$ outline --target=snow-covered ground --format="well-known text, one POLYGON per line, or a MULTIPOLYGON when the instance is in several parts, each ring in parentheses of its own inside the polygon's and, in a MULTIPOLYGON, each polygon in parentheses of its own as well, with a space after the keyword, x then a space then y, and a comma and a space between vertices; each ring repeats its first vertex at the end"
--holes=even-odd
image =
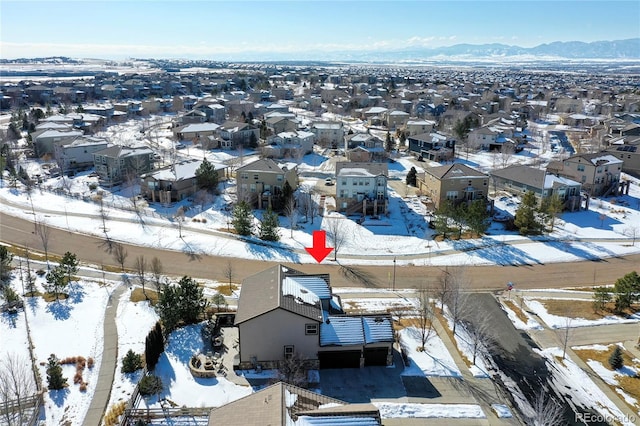
MULTIPOLYGON (((551 328, 556 329, 570 327, 582 327, 598 325, 624 323, 633 323, 640 322, 640 313, 637 313, 625 318, 619 316, 611 315, 595 320, 589 320, 581 318, 573 318, 566 316, 551 315, 540 301, 531 299, 525 298, 525 302, 529 309, 533 312, 547 324, 551 328)), ((562 299, 566 300, 570 301, 570 299, 562 299)))
POLYGON ((520 319, 517 315, 508 305, 501 301, 501 306, 507 315, 516 328, 522 330, 539 330, 544 328, 524 310, 520 309, 527 319, 526 323, 520 319))
POLYGON ((451 355, 447 350, 439 336, 433 331, 426 342, 424 351, 417 350, 421 345, 421 331, 413 326, 400 330, 400 345, 409 358, 410 365, 404 369, 402 374, 408 376, 425 376, 454 377, 461 378, 462 374, 456 365, 451 355))

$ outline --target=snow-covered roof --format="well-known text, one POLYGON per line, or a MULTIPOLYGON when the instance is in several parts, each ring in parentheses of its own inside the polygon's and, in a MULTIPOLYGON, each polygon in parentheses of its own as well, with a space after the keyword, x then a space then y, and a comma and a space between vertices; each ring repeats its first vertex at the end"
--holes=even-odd
POLYGON ((598 156, 590 158, 590 160, 594 165, 598 165, 598 163, 606 162, 607 163, 612 164, 623 163, 623 160, 621 160, 612 155, 601 155, 603 156, 598 156))
POLYGON ((292 296, 297 300, 301 300, 305 303, 314 305, 321 299, 328 299, 332 296, 330 290, 325 280, 318 276, 288 276, 283 280, 282 289, 282 296, 292 296))
POLYGON ((365 169, 359 168, 342 168, 339 173, 338 176, 348 176, 369 177, 373 177, 377 176, 365 169))
POLYGON ((580 183, 570 179, 553 175, 554 174, 546 174, 544 184, 544 189, 550 189, 557 185, 564 186, 580 186, 580 183))
MULTIPOLYGON (((195 173, 202 163, 202 160, 191 159, 176 164, 171 167, 161 169, 145 175, 153 178, 159 181, 166 181, 175 182, 187 179, 195 178, 195 173)), ((216 171, 227 166, 221 164, 211 162, 212 165, 216 171)))
POLYGON ((194 123, 188 125, 181 129, 181 133, 197 132, 201 132, 214 131, 220 127, 218 124, 212 123, 194 123))
POLYGON ((374 417, 342 416, 338 417, 333 415, 331 416, 299 416, 297 421, 293 422, 293 425, 298 426, 377 426, 380 424, 374 417))
POLYGON ((349 316, 328 316, 326 320, 321 324, 320 331, 320 346, 338 346, 359 345, 382 342, 393 342, 394 338, 393 329, 390 317, 386 316, 365 316, 361 317, 349 316))

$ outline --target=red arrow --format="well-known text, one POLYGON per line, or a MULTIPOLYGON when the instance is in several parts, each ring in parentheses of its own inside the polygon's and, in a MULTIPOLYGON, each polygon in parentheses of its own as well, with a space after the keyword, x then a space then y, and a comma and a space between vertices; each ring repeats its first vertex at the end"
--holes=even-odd
POLYGON ((333 249, 332 247, 326 247, 326 231, 321 230, 313 231, 313 247, 305 247, 305 249, 320 264, 333 249))

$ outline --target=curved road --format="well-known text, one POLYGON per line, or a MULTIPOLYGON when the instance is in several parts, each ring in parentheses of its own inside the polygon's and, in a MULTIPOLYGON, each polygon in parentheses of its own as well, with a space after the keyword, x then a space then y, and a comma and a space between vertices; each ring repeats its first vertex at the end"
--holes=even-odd
MULTIPOLYGON (((540 265, 500 266, 481 266, 465 267, 469 272, 472 288, 476 290, 503 290, 507 282, 513 281, 518 289, 543 288, 555 288, 610 283, 640 266, 640 254, 621 257, 608 258, 600 261, 586 261, 567 263, 553 263, 540 265)), ((228 261, 232 260, 234 272, 233 282, 238 282, 273 265, 277 262, 197 255, 190 255, 180 252, 124 244, 128 253, 127 264, 132 265, 136 256, 143 255, 148 259, 158 257, 169 275, 188 275, 193 277, 226 281, 223 271, 228 261)), ((360 266, 344 267, 326 259, 322 264, 284 264, 307 273, 330 273, 332 285, 337 287, 364 286, 386 288, 390 286, 389 278, 394 268, 390 266, 360 266)), ((111 254, 105 249, 104 240, 93 236, 73 233, 57 228, 51 227, 48 253, 61 255, 67 251, 76 253, 79 259, 90 264, 119 267, 111 254)), ((34 223, 0 212, 0 241, 43 251, 42 242, 34 233, 34 223)), ((395 274, 395 288, 415 288, 421 286, 435 286, 443 271, 443 267, 418 266, 397 266, 395 274)), ((453 272, 459 267, 448 267, 449 272, 453 272)))

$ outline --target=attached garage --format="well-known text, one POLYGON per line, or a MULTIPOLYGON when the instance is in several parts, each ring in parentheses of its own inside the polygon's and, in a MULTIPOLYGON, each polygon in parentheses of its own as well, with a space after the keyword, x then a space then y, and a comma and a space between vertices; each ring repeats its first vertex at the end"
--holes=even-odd
POLYGON ((372 348, 365 348, 364 351, 365 366, 387 366, 387 355, 389 351, 389 347, 376 347, 372 348))
POLYGON ((360 356, 361 352, 358 350, 356 351, 323 351, 318 354, 320 366, 321 369, 352 368, 360 368, 360 356))

